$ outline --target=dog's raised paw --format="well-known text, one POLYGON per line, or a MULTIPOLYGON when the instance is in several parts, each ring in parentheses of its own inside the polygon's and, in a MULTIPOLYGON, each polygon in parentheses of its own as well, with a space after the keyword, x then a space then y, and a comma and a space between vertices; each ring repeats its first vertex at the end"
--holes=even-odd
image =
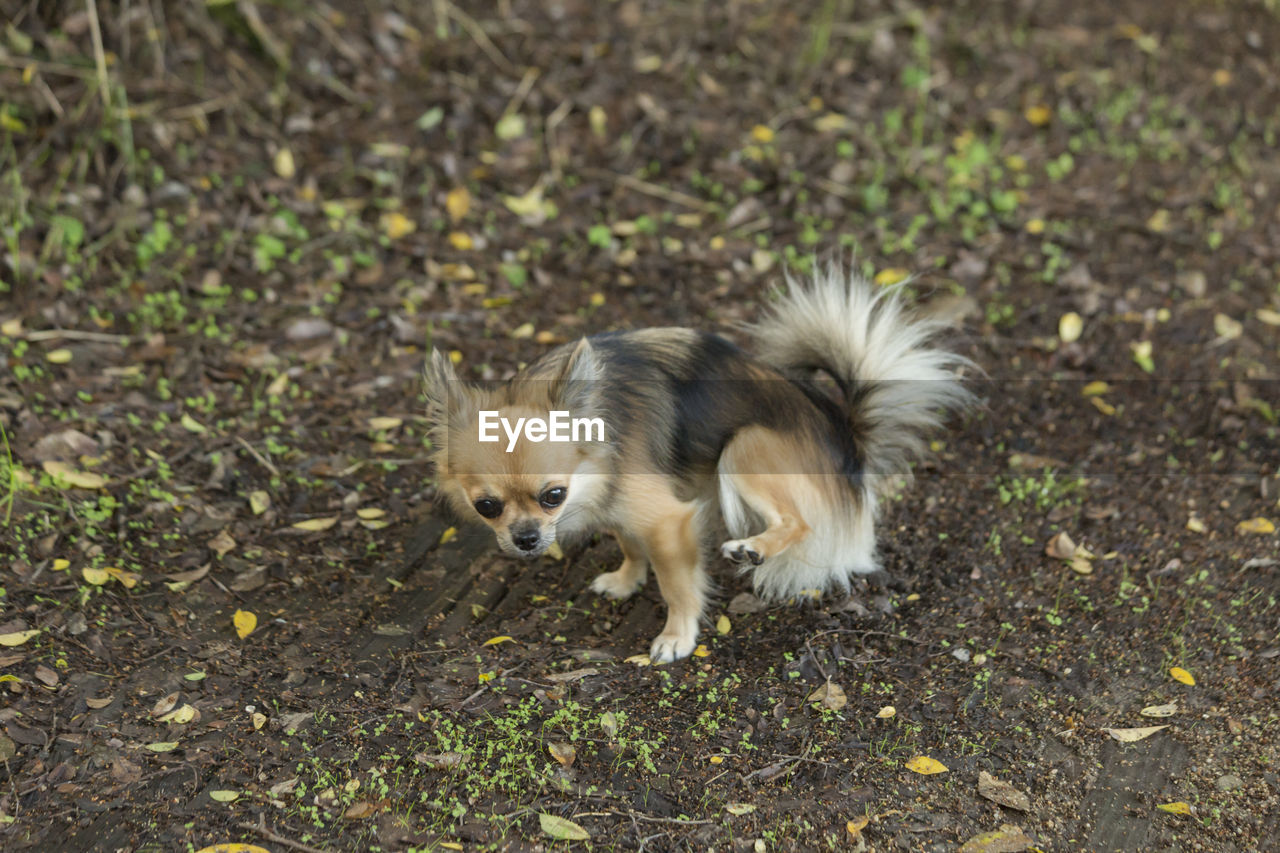
POLYGON ((749 563, 755 566, 761 565, 765 559, 762 555, 751 547, 750 540, 729 540, 722 544, 721 553, 727 559, 738 564, 749 563))
POLYGON ((614 600, 620 600, 628 598, 636 592, 640 585, 640 581, 627 578, 620 570, 600 574, 592 582, 590 587, 593 592, 614 600))
POLYGON ((664 664, 688 657, 694 650, 696 646, 696 636, 687 636, 676 634, 670 634, 664 632, 653 641, 650 653, 650 659, 653 664, 664 664))

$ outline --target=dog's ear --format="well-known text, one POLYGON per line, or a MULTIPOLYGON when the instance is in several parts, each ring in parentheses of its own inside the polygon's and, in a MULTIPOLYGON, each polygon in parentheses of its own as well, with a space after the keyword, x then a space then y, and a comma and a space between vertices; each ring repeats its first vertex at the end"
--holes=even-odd
POLYGON ((599 414, 595 411, 596 383, 602 379, 603 373, 601 364, 594 350, 587 339, 583 338, 575 347, 565 363, 560 375, 554 382, 551 391, 551 398, 554 405, 569 411, 572 417, 593 417, 599 414))
POLYGON ((428 406, 428 416, 434 427, 443 429, 448 427, 450 417, 464 411, 470 392, 469 387, 459 379, 453 365, 446 355, 433 348, 424 373, 425 390, 428 406))

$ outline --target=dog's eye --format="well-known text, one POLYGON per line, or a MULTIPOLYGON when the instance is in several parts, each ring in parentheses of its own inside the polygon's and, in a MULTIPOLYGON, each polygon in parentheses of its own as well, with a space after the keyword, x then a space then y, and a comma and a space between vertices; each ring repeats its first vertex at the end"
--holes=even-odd
POLYGON ((567 495, 567 489, 563 487, 554 487, 543 492, 539 499, 541 505, 545 508, 549 509, 557 507, 563 503, 567 495))
POLYGON ((483 517, 491 519, 496 518, 502 514, 503 510, 503 505, 501 501, 491 498, 480 498, 474 502, 473 506, 477 512, 483 517))

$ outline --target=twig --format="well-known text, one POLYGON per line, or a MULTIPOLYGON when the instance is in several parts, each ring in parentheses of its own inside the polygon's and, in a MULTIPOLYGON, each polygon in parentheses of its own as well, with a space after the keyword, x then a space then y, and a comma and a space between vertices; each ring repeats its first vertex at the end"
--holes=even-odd
POLYGON ((502 53, 475 20, 447 0, 436 0, 438 15, 441 8, 462 26, 481 49, 492 61, 506 72, 512 74, 519 73, 517 68, 502 53))
POLYGON ((105 110, 111 111, 110 89, 108 84, 106 63, 101 31, 97 8, 96 0, 86 0, 86 8, 90 26, 99 90, 105 110))
POLYGON ((666 200, 671 202, 702 211, 710 209, 711 205, 693 196, 674 190, 628 175, 616 173, 609 170, 593 168, 582 170, 587 176, 613 179, 618 184, 631 190, 666 200))
POLYGON ((127 346, 131 341, 130 336, 69 329, 50 329, 29 332, 25 336, 27 340, 34 341, 61 340, 82 340, 103 343, 115 343, 127 346))
POLYGON ((242 436, 237 436, 236 439, 249 453, 256 461, 270 472, 274 477, 279 477, 280 473, 271 461, 263 456, 250 444, 242 436))
POLYGON ((255 833, 272 842, 306 853, 325 853, 319 849, 284 837, 267 828, 264 823, 265 818, 260 817, 260 823, 239 822, 237 826, 255 833))

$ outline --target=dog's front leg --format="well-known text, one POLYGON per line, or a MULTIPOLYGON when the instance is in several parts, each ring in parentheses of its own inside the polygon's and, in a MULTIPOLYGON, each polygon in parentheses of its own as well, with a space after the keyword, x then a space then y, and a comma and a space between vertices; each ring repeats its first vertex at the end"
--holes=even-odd
POLYGON ((591 589, 595 592, 611 599, 619 600, 628 598, 638 590, 645 581, 649 560, 642 541, 626 533, 615 531, 614 535, 620 545, 624 559, 620 568, 614 571, 600 574, 592 582, 591 589))
POLYGON ((645 537, 645 549, 649 555, 660 590, 668 608, 667 620, 663 631, 652 643, 650 658, 654 664, 666 663, 689 656, 695 650, 699 624, 706 598, 707 581, 702 561, 701 537, 698 529, 696 508, 690 504, 681 504, 679 509, 648 530, 645 537))

